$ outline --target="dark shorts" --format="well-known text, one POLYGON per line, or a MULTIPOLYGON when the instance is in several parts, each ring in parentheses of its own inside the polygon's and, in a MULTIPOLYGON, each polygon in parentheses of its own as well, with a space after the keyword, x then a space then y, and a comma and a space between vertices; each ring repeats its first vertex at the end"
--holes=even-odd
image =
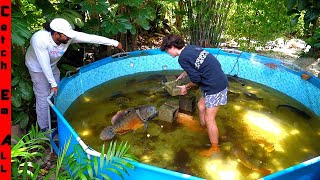
POLYGON ((205 103, 207 108, 217 107, 217 106, 221 105, 225 105, 227 102, 227 94, 228 90, 226 87, 225 89, 215 94, 207 95, 206 96, 203 92, 202 95, 205 99, 205 103))

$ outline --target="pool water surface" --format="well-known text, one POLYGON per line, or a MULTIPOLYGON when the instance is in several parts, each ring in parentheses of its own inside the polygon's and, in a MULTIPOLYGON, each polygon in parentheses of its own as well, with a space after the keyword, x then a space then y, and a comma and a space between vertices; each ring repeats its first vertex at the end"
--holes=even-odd
MULTIPOLYGON (((201 157, 198 152, 208 148, 209 140, 206 130, 199 126, 198 110, 189 114, 193 121, 176 121, 172 123, 161 121, 157 117, 152 120, 145 131, 141 128, 135 131, 122 135, 118 135, 112 140, 127 141, 131 145, 130 152, 139 158, 140 162, 180 172, 208 179, 255 179, 263 177, 269 173, 273 173, 320 155, 320 144, 317 142, 320 136, 320 119, 300 103, 285 94, 263 85, 242 79, 229 78, 228 104, 220 108, 216 119, 219 130, 219 137, 221 152, 209 157, 201 157)), ((101 130, 111 124, 111 118, 118 111, 141 105, 153 105, 158 108, 164 103, 170 101, 177 101, 179 97, 171 97, 163 87, 164 75, 178 75, 183 71, 155 71, 157 72, 140 73, 115 79, 104 83, 87 91, 76 99, 64 114, 66 118, 87 145, 99 151, 104 143, 108 145, 110 141, 102 141, 99 137, 101 130)), ((199 99, 201 90, 188 91, 199 99)))

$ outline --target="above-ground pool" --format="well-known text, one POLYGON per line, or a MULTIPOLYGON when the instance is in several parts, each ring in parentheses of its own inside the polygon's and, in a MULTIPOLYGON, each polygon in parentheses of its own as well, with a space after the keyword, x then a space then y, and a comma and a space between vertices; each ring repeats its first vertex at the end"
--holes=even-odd
MULTIPOLYGON (((78 97, 88 90, 110 80, 120 77, 141 72, 161 71, 172 70, 182 70, 176 59, 158 50, 146 50, 131 52, 127 55, 122 57, 109 57, 80 68, 79 72, 73 76, 62 79, 59 85, 59 93, 55 100, 55 105, 53 109, 58 116, 58 130, 59 142, 58 146, 52 142, 55 151, 58 152, 59 148, 63 148, 70 135, 72 138, 70 147, 68 153, 73 151, 73 146, 80 144, 83 149, 83 154, 89 157, 95 156, 99 156, 99 153, 85 144, 64 117, 63 115, 78 97)), ((235 76, 265 85, 281 92, 293 98, 315 113, 315 115, 320 116, 320 80, 312 75, 310 79, 305 80, 300 77, 303 71, 294 65, 282 62, 281 61, 254 54, 231 50, 214 49, 208 48, 206 50, 213 54, 220 62, 225 73, 231 76, 235 76)), ((264 179, 315 179, 320 178, 319 172, 320 170, 320 157, 317 157, 291 167, 264 177, 264 179)), ((160 179, 202 179, 196 177, 137 162, 133 162, 136 170, 129 170, 130 176, 124 175, 125 179, 149 179, 153 178, 160 179)), ((111 173, 110 176, 116 179, 119 177, 111 173)))

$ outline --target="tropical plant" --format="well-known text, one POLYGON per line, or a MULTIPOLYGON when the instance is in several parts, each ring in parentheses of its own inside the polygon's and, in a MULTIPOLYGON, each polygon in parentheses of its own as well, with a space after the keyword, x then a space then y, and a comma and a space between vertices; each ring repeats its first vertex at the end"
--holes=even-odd
POLYGON ((27 5, 29 1, 17 1, 12 2, 12 69, 11 67, 12 80, 11 84, 12 88, 12 125, 19 124, 22 129, 26 128, 29 122, 29 120, 34 118, 35 114, 34 107, 34 103, 31 78, 30 77, 27 69, 24 63, 25 47, 24 45, 27 44, 27 40, 31 37, 32 33, 30 29, 29 30, 30 25, 27 20, 21 20, 21 17, 30 18, 26 13, 27 12, 33 10, 34 12, 34 8, 27 5))
POLYGON ((89 33, 102 35, 103 36, 110 37, 118 35, 120 40, 128 50, 136 49, 137 35, 141 29, 148 30, 150 27, 150 21, 155 18, 155 13, 154 2, 156 1, 150 0, 134 0, 136 1, 128 0, 113 1, 97 0, 90 1, 80 1, 81 11, 85 14, 86 20, 83 30, 89 33), (127 47, 131 44, 131 47, 127 47), (131 42, 130 44, 127 42, 131 42))
POLYGON ((248 50, 254 50, 254 48, 259 46, 263 46, 269 41, 274 40, 287 34, 293 31, 293 26, 290 21, 290 17, 287 14, 285 3, 283 1, 273 0, 267 0, 269 1, 261 0, 238 0, 234 7, 228 20, 227 27, 226 35, 230 36, 233 39, 239 44, 241 49, 248 50))
POLYGON ((308 44, 312 46, 313 47, 320 48, 320 27, 318 28, 317 28, 314 32, 312 36, 304 40, 308 43, 306 44, 308 44))
POLYGON ((132 169, 136 168, 129 161, 135 161, 138 159, 132 155, 128 153, 130 146, 126 143, 121 142, 117 148, 117 142, 110 142, 109 148, 105 154, 105 145, 103 145, 101 150, 100 157, 95 156, 91 159, 88 159, 87 156, 83 156, 83 150, 79 145, 73 148, 76 150, 69 156, 65 160, 65 166, 69 166, 71 176, 75 179, 100 179, 102 178, 107 179, 111 179, 108 174, 111 172, 119 176, 124 179, 122 173, 129 174, 126 168, 132 169))
MULTIPOLYGON (((105 155, 105 145, 102 146, 101 154, 100 157, 94 157, 90 159, 83 155, 83 151, 79 144, 75 146, 73 153, 67 154, 71 141, 71 137, 70 137, 58 154, 57 162, 55 168, 51 169, 47 174, 43 176, 44 179, 53 178, 58 180, 61 179, 97 179, 101 178, 108 179, 112 179, 108 176, 108 172, 112 172, 118 175, 123 179, 122 173, 130 174, 125 168, 134 169, 134 167, 129 161, 135 161, 138 159, 129 153, 128 152, 130 146, 126 143, 121 142, 117 147, 117 142, 110 142, 110 144, 107 152, 105 155)), ((17 143, 12 146, 11 152, 12 174, 12 179, 39 179, 41 168, 39 163, 36 162, 45 157, 44 151, 49 145, 47 136, 53 131, 41 132, 37 126, 32 126, 28 133, 20 139, 17 137, 17 143)))
POLYGON ((13 145, 11 149, 12 179, 26 179, 38 177, 38 174, 40 170, 40 165, 36 163, 36 160, 44 157, 43 151, 46 149, 45 146, 49 146, 49 143, 45 140, 46 136, 50 131, 45 132, 41 132, 37 126, 32 126, 29 132, 20 139, 16 136, 17 143, 13 145))
POLYGON ((11 84, 12 88, 12 125, 19 124, 22 129, 26 128, 30 120, 31 119, 35 119, 35 114, 34 105, 35 101, 33 97, 32 82, 27 68, 24 63, 24 47, 22 46, 12 45, 12 67, 11 72, 12 76, 12 80, 11 84))
POLYGON ((320 1, 314 0, 287 0, 287 3, 288 15, 292 15, 294 16, 292 22, 297 23, 299 18, 303 15, 304 24, 304 28, 306 40, 305 41, 310 45, 313 47, 320 48, 320 26, 319 28, 320 23, 319 19, 320 15, 320 1))

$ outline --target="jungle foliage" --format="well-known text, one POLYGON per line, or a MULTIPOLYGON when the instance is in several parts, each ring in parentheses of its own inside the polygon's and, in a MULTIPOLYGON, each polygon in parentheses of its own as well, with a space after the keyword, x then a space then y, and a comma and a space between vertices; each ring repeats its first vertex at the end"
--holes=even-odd
POLYGON ((54 168, 48 170, 41 168, 41 162, 46 156, 45 152, 49 146, 47 135, 53 131, 48 131, 44 132, 40 131, 38 125, 32 126, 28 133, 21 138, 16 137, 17 143, 13 145, 11 151, 12 175, 12 179, 54 179, 58 180, 63 179, 101 179, 102 177, 105 179, 111 179, 108 174, 108 172, 114 173, 123 179, 123 174, 129 175, 127 169, 134 169, 135 167, 128 161, 135 161, 138 159, 129 153, 128 151, 131 146, 123 142, 117 145, 117 142, 110 142, 109 148, 105 152, 105 145, 102 146, 100 157, 94 157, 89 160, 80 145, 72 146, 71 148, 71 136, 66 143, 65 141, 65 146, 61 148, 54 168), (72 153, 67 153, 69 148, 73 149, 72 153), (68 167, 68 172, 63 168, 68 167))
POLYGON ((294 16, 293 21, 296 24, 299 18, 303 17, 304 25, 304 34, 306 39, 305 40, 307 43, 313 47, 320 48, 320 18, 319 20, 320 14, 320 1, 316 0, 287 0, 288 15, 290 15, 294 16))
POLYGON ((230 16, 227 23, 226 35, 230 36, 230 38, 235 40, 239 44, 241 49, 247 50, 254 50, 255 47, 263 46, 269 41, 274 40, 280 37, 284 37, 297 30, 295 28, 291 23, 290 16, 287 15, 287 10, 284 1, 272 0, 263 1, 261 0, 245 0, 237 2, 234 7, 230 16))

